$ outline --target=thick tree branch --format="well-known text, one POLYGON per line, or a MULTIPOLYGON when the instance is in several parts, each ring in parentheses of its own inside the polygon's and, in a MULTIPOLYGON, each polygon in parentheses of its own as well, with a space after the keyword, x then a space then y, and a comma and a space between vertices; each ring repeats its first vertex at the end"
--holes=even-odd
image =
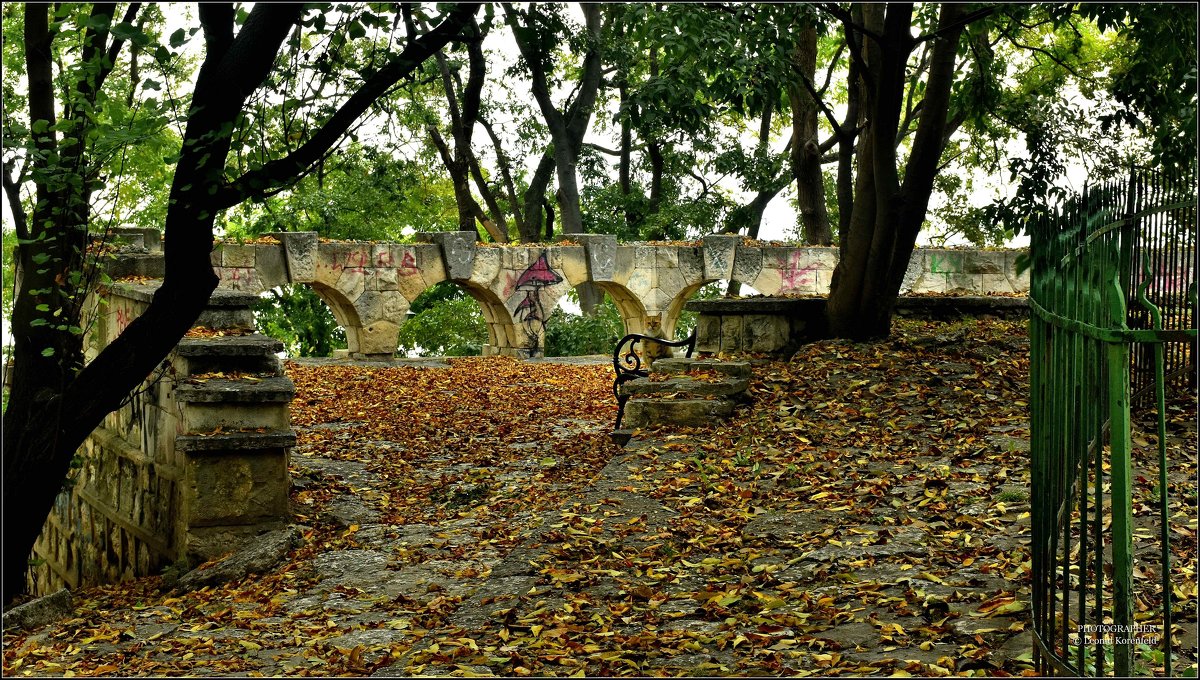
POLYGON ((15 168, 16 159, 8 159, 3 166, 3 188, 8 201, 14 222, 15 230, 18 239, 26 240, 30 238, 27 223, 27 215, 21 202, 20 193, 20 187, 23 177, 23 171, 17 173, 15 179, 12 173, 15 168))
MULTIPOLYGON (((381 96, 398 81, 443 47, 460 32, 462 28, 479 8, 480 3, 464 3, 455 6, 438 26, 414 41, 409 42, 401 54, 366 80, 360 88, 302 145, 289 155, 246 173, 220 190, 215 202, 221 209, 233 206, 251 196, 288 181, 297 176, 327 153, 358 118, 381 96)), ((267 5, 257 5, 256 12, 267 5)))

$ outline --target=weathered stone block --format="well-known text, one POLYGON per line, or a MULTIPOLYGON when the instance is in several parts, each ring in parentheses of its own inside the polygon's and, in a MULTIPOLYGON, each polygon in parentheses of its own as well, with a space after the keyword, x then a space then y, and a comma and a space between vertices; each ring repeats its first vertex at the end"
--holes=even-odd
POLYGON ((745 315, 743 322, 743 348, 750 352, 776 352, 788 346, 791 341, 790 334, 790 325, 787 319, 778 315, 745 315))
POLYGON ((346 300, 351 301, 356 300, 366 289, 366 277, 365 270, 361 268, 348 268, 343 269, 334 287, 342 293, 346 300))
POLYGON ((576 240, 583 244, 585 250, 588 273, 592 281, 612 281, 615 272, 617 244, 616 237, 612 235, 588 234, 581 234, 576 236, 576 240))
POLYGON ((655 266, 661 269, 668 268, 678 268, 679 264, 679 251, 678 247, 670 246, 658 246, 656 249, 656 259, 655 266))
POLYGON ((654 269, 657 265, 657 248, 653 246, 639 244, 634 246, 634 269, 654 269))
POLYGON ((621 245, 616 248, 615 264, 611 280, 616 283, 627 286, 635 271, 634 264, 634 247, 621 245))
POLYGON ((635 270, 626 283, 625 286, 634 296, 644 301, 644 297, 648 295, 655 285, 652 276, 652 271, 646 270, 635 270))
POLYGON ((363 326, 358 333, 358 344, 357 353, 365 355, 384 355, 391 356, 395 353, 398 342, 399 324, 386 320, 380 320, 363 326))
POLYGON ((261 451, 216 451, 189 454, 185 475, 188 514, 187 519, 190 526, 237 525, 254 524, 267 520, 280 519, 287 516, 289 485, 286 455, 284 449, 261 451))
POLYGON ((952 274, 959 273, 964 271, 964 253, 961 251, 956 251, 940 249, 930 249, 926 251, 926 259, 929 271, 934 274, 952 274))
POLYGON ((483 287, 492 288, 501 274, 502 252, 510 249, 504 249, 492 247, 486 248, 477 248, 475 253, 470 280, 483 287))
POLYGON ((1006 274, 1002 273, 987 273, 979 274, 979 282, 980 288, 977 292, 983 295, 989 295, 998 293, 1009 294, 1022 292, 1006 274))
POLYGON ((914 290, 921 280, 923 275, 927 270, 927 264, 925 251, 919 249, 914 251, 910 257, 908 265, 901 284, 901 292, 909 292, 914 290))
POLYGON ((659 267, 656 273, 656 287, 666 293, 672 298, 676 297, 687 285, 681 272, 678 268, 663 268, 659 267))
POLYGON ((737 250, 741 241, 741 237, 737 235, 720 235, 715 234, 705 236, 703 240, 704 262, 704 278, 714 280, 727 280, 731 278, 737 250))
POLYGON ((962 272, 970 274, 998 274, 1003 273, 1005 264, 1005 253, 1001 251, 968 251, 963 253, 963 265, 962 272))
POLYGON ((398 288, 398 273, 395 268, 373 269, 368 278, 367 289, 381 291, 396 291, 398 288))
POLYGON ((723 399, 674 399, 670 400, 648 399, 632 399, 626 404, 625 425, 631 428, 638 428, 656 424, 666 424, 696 427, 706 426, 723 420, 733 413, 733 403, 723 399))
POLYGON ((763 267, 759 272, 758 276, 754 279, 745 283, 757 290, 761 294, 769 296, 787 292, 795 292, 795 288, 785 288, 782 275, 783 273, 780 269, 763 267))
POLYGON ((677 251, 678 266, 681 274, 688 286, 699 283, 704 279, 704 249, 700 247, 679 247, 677 251))
POLYGON ((183 418, 182 422, 185 432, 195 434, 212 432, 221 429, 226 431, 241 430, 249 430, 261 427, 276 429, 287 429, 289 421, 286 404, 261 404, 249 409, 244 403, 230 402, 189 402, 183 408, 183 418))
POLYGON ((318 240, 316 232, 287 232, 269 234, 283 243, 288 279, 294 283, 304 283, 313 281, 315 277, 318 257, 318 240))
POLYGON ((255 261, 254 265, 261 288, 265 290, 288 283, 287 267, 285 261, 285 254, 282 246, 258 245, 255 250, 255 261))
POLYGON ((721 317, 713 315, 700 315, 697 320, 696 328, 697 338, 696 350, 699 352, 716 353, 720 351, 721 328, 721 317))
POLYGON ((589 280, 587 255, 583 246, 571 246, 567 247, 556 248, 557 254, 551 263, 554 268, 560 271, 567 282, 572 286, 576 286, 589 280))
POLYGON ((256 246, 253 244, 241 244, 225 242, 218 245, 215 252, 219 253, 221 257, 221 265, 225 267, 254 267, 256 258, 256 246))
POLYGON ((721 318, 721 336, 720 351, 725 352, 737 352, 742 350, 743 346, 743 317, 740 315, 728 315, 721 318))
POLYGON ((757 278, 762 268, 763 258, 762 248, 756 247, 739 246, 737 250, 730 279, 749 285, 757 278))
POLYGON ((473 267, 473 261, 476 254, 476 233, 468 231, 442 232, 432 234, 431 238, 433 242, 440 246, 448 277, 457 280, 465 280, 470 278, 473 267))

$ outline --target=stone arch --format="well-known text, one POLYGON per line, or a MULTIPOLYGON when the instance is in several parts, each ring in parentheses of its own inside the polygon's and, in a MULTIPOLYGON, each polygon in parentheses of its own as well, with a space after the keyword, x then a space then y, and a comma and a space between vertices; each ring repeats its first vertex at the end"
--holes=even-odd
POLYGON ((353 354, 360 353, 360 331, 362 324, 359 315, 352 302, 338 288, 314 281, 303 285, 309 286, 331 311, 339 325, 346 334, 348 352, 353 354))
POLYGON ((642 301, 624 286, 614 282, 595 282, 614 302, 621 315, 625 333, 645 333, 646 310, 642 301))
POLYGON ((480 306, 488 330, 488 344, 484 346, 482 353, 484 356, 495 355, 517 355, 521 346, 518 342, 519 337, 512 315, 501 299, 494 291, 469 281, 451 280, 457 285, 464 289, 480 306))
POLYGON ((721 280, 710 278, 703 278, 698 282, 685 286, 675 297, 671 299, 663 313, 662 324, 664 336, 670 338, 674 338, 675 328, 685 304, 699 289, 706 285, 721 280))

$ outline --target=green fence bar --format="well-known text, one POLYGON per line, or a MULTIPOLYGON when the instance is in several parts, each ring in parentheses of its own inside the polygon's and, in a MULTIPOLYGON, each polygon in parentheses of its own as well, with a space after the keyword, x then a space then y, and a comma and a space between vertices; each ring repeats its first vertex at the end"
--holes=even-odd
POLYGON ((1176 177, 1135 169, 1127 179, 1093 187, 1031 220, 1030 346, 1032 582, 1032 617, 1036 670, 1043 674, 1124 676, 1148 671, 1134 655, 1134 638, 1146 637, 1135 613, 1157 598, 1161 624, 1162 673, 1173 672, 1166 393, 1179 389, 1193 389, 1196 357, 1196 173, 1176 177), (1157 473, 1158 582, 1134 581, 1134 484, 1151 484, 1134 473, 1131 408, 1157 409, 1157 473))

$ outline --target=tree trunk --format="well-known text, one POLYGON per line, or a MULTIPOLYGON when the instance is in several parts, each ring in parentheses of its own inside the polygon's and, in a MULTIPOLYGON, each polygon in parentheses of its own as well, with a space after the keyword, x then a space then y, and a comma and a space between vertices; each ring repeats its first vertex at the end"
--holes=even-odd
MULTIPOLYGON (((792 167, 797 189, 797 204, 799 209, 805 245, 828 246, 833 242, 824 190, 824 181, 821 166, 821 154, 818 133, 818 105, 813 96, 803 85, 795 84, 788 89, 792 113, 793 142, 791 155, 792 167)), ((817 34, 815 25, 810 24, 800 29, 792 63, 810 83, 814 82, 816 66, 817 34)))
POLYGON ((864 28, 881 36, 881 40, 861 40, 868 87, 865 91, 866 123, 857 148, 857 177, 849 228, 842 238, 842 256, 834 272, 825 312, 831 335, 861 340, 888 336, 893 310, 928 204, 939 159, 946 142, 947 111, 954 74, 954 57, 963 27, 959 22, 961 7, 951 3, 942 5, 926 85, 924 107, 902 179, 898 173, 895 140, 900 123, 907 59, 915 44, 911 34, 911 4, 862 5, 864 28))
MULTIPOLYGON (((14 304, 13 388, 3 420, 4 518, 3 594, 5 606, 25 590, 26 561, 61 488, 72 457, 91 432, 158 366, 201 314, 219 281, 210 264, 216 212, 245 198, 249 186, 263 188, 268 181, 296 178, 289 168, 305 169, 321 157, 374 98, 364 92, 385 91, 392 85, 382 81, 405 74, 448 41, 478 5, 460 5, 442 25, 411 43, 399 57, 365 85, 295 154, 246 175, 234 186, 224 184, 225 162, 230 150, 230 131, 247 98, 268 76, 284 38, 299 19, 303 8, 299 3, 256 4, 235 36, 235 14, 231 4, 202 4, 199 9, 207 50, 196 81, 181 150, 172 182, 164 236, 165 278, 146 309, 88 364, 80 368, 83 333, 64 324, 79 323, 82 290, 66 298, 71 305, 56 324, 33 324, 50 304, 39 300, 43 290, 61 291, 79 269, 55 272, 58 265, 36 269, 53 260, 57 241, 86 238, 87 192, 47 188, 46 175, 65 172, 68 186, 87 187, 82 164, 52 164, 52 154, 39 156, 38 206, 32 226, 41 252, 50 256, 48 261, 34 260, 28 247, 22 255, 23 276, 14 304), (55 278, 48 287, 40 277, 55 278)), ((53 126, 53 95, 45 85, 50 71, 47 5, 30 4, 27 8, 27 40, 30 69, 30 115, 35 127, 44 121, 53 126)), ((78 88, 83 106, 73 105, 66 110, 85 111, 107 72, 104 67, 87 70, 78 88)), ((57 151, 52 133, 39 137, 34 144, 57 151)), ((114 64, 119 41, 115 43, 101 64, 114 64)), ((70 133, 83 140, 87 126, 76 124, 70 133)), ((89 22, 88 37, 100 22, 89 22)))

